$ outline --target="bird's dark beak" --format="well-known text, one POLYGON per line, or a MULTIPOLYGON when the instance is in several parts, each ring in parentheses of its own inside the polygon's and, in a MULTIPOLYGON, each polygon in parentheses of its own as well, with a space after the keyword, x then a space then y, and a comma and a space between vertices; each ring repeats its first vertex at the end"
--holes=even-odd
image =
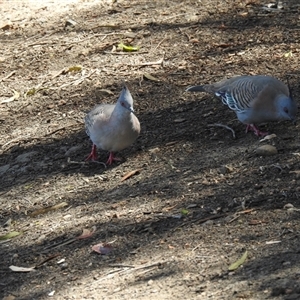
POLYGON ((128 110, 133 113, 134 113, 134 111, 133 107, 129 106, 131 107, 128 107, 128 110))

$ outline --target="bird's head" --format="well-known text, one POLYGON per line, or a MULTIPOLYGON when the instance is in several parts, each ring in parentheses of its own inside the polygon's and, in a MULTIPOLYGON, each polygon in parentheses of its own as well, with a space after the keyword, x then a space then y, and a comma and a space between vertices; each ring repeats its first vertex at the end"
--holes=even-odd
POLYGON ((118 101, 121 106, 126 109, 133 113, 134 112, 133 105, 133 99, 128 88, 124 84, 124 86, 119 97, 118 101))
POLYGON ((286 120, 290 120, 294 122, 295 122, 296 118, 297 110, 297 105, 295 101, 290 97, 288 97, 284 95, 280 95, 277 99, 277 112, 281 119, 286 120))

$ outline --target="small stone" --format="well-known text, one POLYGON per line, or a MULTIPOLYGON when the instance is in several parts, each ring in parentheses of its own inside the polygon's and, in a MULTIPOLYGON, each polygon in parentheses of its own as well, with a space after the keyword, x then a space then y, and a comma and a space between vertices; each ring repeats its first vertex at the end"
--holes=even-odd
POLYGON ((156 147, 156 148, 149 149, 148 151, 151 153, 156 153, 160 151, 160 148, 156 147))
POLYGON ((62 270, 66 270, 68 267, 68 263, 62 263, 60 266, 62 270))
POLYGON ((257 155, 262 156, 271 156, 277 154, 278 152, 276 148, 277 147, 275 147, 271 145, 265 145, 258 147, 255 151, 257 155))
POLYGON ((221 166, 219 169, 219 173, 223 175, 227 174, 233 171, 233 169, 225 165, 226 166, 221 166))
POLYGON ((148 286, 153 284, 153 280, 150 279, 147 283, 148 286))
POLYGON ((179 119, 175 119, 174 122, 175 123, 181 123, 186 121, 186 119, 182 118, 177 118, 179 119))
POLYGON ((285 204, 283 208, 285 209, 289 209, 294 208, 293 204, 289 203, 285 204))
POLYGON ((71 19, 67 19, 69 20, 66 20, 65 24, 65 28, 69 26, 74 27, 76 26, 77 22, 71 19))

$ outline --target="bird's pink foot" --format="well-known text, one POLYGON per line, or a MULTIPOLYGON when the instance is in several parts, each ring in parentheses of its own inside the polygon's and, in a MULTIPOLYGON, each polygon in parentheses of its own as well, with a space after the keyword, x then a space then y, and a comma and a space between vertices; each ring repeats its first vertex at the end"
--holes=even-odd
POLYGON ((108 160, 107 159, 106 165, 110 165, 115 161, 119 161, 122 159, 115 157, 113 152, 110 152, 108 160))
POLYGON ((254 124, 248 124, 246 128, 246 133, 250 132, 248 131, 253 131, 255 135, 259 137, 263 137, 269 134, 267 132, 263 132, 258 129, 254 124))
POLYGON ((97 145, 93 144, 91 153, 90 154, 86 159, 85 161, 91 160, 93 161, 97 160, 97 151, 96 146, 97 145))

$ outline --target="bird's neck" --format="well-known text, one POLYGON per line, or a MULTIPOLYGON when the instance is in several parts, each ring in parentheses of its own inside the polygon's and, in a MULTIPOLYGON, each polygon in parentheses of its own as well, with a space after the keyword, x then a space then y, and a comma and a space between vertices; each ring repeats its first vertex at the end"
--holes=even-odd
POLYGON ((113 119, 129 119, 131 116, 131 112, 127 109, 123 107, 120 103, 117 103, 114 110, 113 111, 111 117, 113 119))

